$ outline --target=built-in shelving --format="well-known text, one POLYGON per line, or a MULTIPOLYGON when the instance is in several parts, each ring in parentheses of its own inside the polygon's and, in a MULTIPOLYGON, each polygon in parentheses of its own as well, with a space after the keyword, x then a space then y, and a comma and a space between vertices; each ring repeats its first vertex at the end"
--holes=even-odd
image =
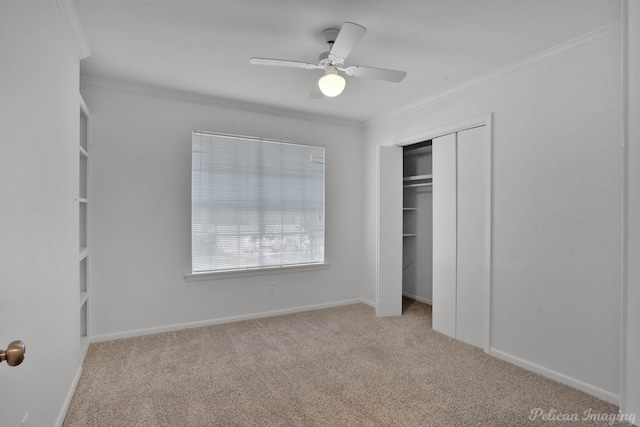
MULTIPOLYGON (((403 207, 403 213, 410 213, 417 212, 417 209, 415 208, 403 207)), ((417 234, 411 233, 403 233, 403 237, 415 237, 416 235, 417 234)), ((406 227, 407 222, 406 218, 404 220, 403 218, 403 223, 406 227)))
POLYGON ((403 260, 401 276, 402 295, 412 298, 426 301, 431 298, 430 293, 431 278, 429 277, 431 252, 429 246, 432 232, 429 228, 431 204, 429 200, 431 196, 433 178, 431 160, 432 155, 431 141, 424 141, 415 144, 411 144, 403 147, 403 157, 402 176, 403 193, 402 256, 403 260))
POLYGON ((79 306, 80 328, 80 341, 83 358, 87 351, 89 342, 88 337, 88 307, 90 294, 89 273, 89 259, 90 255, 89 246, 89 207, 90 203, 89 194, 89 142, 90 134, 89 130, 90 122, 90 115, 87 107, 81 95, 79 100, 80 108, 79 156, 79 171, 78 192, 75 198, 76 199, 79 218, 79 306))
MULTIPOLYGON (((431 185, 432 174, 424 175, 419 175, 407 176, 403 177, 403 187, 406 188, 419 187, 431 185)), ((415 208, 407 207, 403 207, 403 213, 415 212, 418 210, 415 208)), ((414 233, 403 233, 403 237, 415 237, 418 235, 414 233)), ((403 221, 406 227, 407 221, 406 217, 403 221)), ((410 221, 408 222, 412 223, 415 221, 410 221)))

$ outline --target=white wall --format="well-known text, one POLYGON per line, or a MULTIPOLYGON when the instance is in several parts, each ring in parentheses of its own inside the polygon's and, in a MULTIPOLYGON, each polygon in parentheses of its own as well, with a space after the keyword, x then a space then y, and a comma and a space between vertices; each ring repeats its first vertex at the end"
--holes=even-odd
POLYGON ((635 425, 640 425, 640 275, 640 209, 640 2, 632 0, 628 2, 628 44, 627 49, 629 89, 628 110, 628 181, 627 210, 628 226, 627 281, 628 291, 626 301, 622 301, 626 306, 627 323, 626 338, 626 350, 623 356, 626 360, 626 371, 621 373, 626 379, 626 389, 620 406, 623 413, 636 415, 635 425))
MULTIPOLYGON (((450 123, 493 112, 493 194, 491 347, 502 355, 574 384, 613 401, 617 399, 619 387, 621 220, 620 44, 618 31, 605 31, 600 36, 502 75, 404 111, 369 121, 366 130, 366 179, 371 180, 375 169, 374 151, 377 145, 389 145, 450 123)), ((374 218, 369 214, 365 220, 366 277, 363 283, 363 297, 370 298, 374 293, 372 279, 375 269, 374 218)), ((370 187, 366 194, 365 213, 374 212, 375 195, 370 187)))
POLYGON ((359 298, 361 268, 362 160, 363 137, 360 125, 333 123, 222 107, 211 104, 181 101, 167 97, 144 94, 134 88, 94 83, 83 86, 82 91, 92 114, 92 216, 91 220, 92 256, 91 334, 101 339, 130 335, 137 330, 147 331, 177 325, 355 299, 359 298), (191 170, 191 130, 202 130, 247 135, 326 146, 326 256, 331 268, 320 271, 192 282, 186 282, 183 275, 190 272, 191 170), (269 293, 269 282, 275 283, 275 293, 269 293))
POLYGON ((26 358, 22 365, 13 368, 4 363, 0 364, 0 425, 10 427, 19 426, 26 412, 30 426, 51 426, 55 425, 80 364, 78 281, 78 211, 73 209, 72 196, 78 185, 78 150, 79 104, 78 98, 79 64, 78 56, 57 5, 54 0, 3 0, 0 5, 0 199, 0 349, 16 339, 25 341, 27 348, 26 358))

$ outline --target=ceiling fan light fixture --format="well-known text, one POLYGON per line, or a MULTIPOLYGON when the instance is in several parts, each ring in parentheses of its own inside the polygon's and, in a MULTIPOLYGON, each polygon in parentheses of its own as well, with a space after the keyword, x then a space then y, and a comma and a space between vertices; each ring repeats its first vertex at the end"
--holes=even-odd
POLYGON ((320 90, 325 96, 330 97, 334 97, 340 95, 343 91, 345 87, 346 83, 345 79, 337 73, 337 70, 333 69, 328 69, 325 75, 319 79, 318 84, 320 90))
POLYGON ((315 84, 309 96, 310 100, 324 97, 336 97, 342 93, 346 84, 345 78, 337 72, 341 71, 349 77, 361 77, 399 83, 406 76, 406 72, 402 71, 356 65, 346 66, 345 62, 355 46, 367 31, 365 27, 351 22, 344 22, 339 30, 334 28, 325 29, 321 34, 323 39, 329 46, 329 51, 320 54, 317 64, 297 61, 278 59, 254 57, 250 58, 250 64, 298 68, 310 70, 323 69, 326 73, 315 84))

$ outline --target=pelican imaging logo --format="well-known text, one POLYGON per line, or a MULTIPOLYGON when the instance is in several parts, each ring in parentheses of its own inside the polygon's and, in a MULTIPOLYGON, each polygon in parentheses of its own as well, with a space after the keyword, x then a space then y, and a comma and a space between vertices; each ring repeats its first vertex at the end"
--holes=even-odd
POLYGON ((547 410, 540 408, 533 408, 528 418, 532 421, 539 420, 553 422, 587 422, 600 423, 605 422, 611 425, 624 421, 634 425, 636 417, 635 414, 611 413, 602 413, 594 412, 592 408, 587 409, 581 413, 564 413, 559 411, 554 408, 547 410))

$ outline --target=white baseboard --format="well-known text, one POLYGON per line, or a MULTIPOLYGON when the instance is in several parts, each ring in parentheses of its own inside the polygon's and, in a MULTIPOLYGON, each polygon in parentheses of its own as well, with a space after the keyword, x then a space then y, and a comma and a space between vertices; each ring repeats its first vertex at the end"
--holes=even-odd
POLYGON ((403 292, 402 295, 408 298, 424 303, 430 305, 432 305, 432 300, 407 293, 403 292))
POLYGON ((359 302, 363 303, 373 308, 376 308, 376 303, 367 299, 361 297, 359 302))
POLYGON ((490 347, 489 354, 493 356, 543 376, 572 387, 599 398, 615 405, 619 405, 620 399, 619 395, 615 394, 555 371, 517 357, 490 347))
POLYGON ((82 360, 81 363, 72 382, 71 386, 68 392, 55 424, 56 427, 62 427, 65 418, 71 402, 74 395, 82 373, 82 360))
POLYGON ((176 331, 180 330, 214 325, 276 316, 340 306, 362 303, 373 306, 376 306, 371 302, 361 298, 352 299, 286 309, 263 312, 198 321, 141 329, 105 334, 91 336, 91 342, 100 342, 113 340, 154 334, 159 333, 176 331))

